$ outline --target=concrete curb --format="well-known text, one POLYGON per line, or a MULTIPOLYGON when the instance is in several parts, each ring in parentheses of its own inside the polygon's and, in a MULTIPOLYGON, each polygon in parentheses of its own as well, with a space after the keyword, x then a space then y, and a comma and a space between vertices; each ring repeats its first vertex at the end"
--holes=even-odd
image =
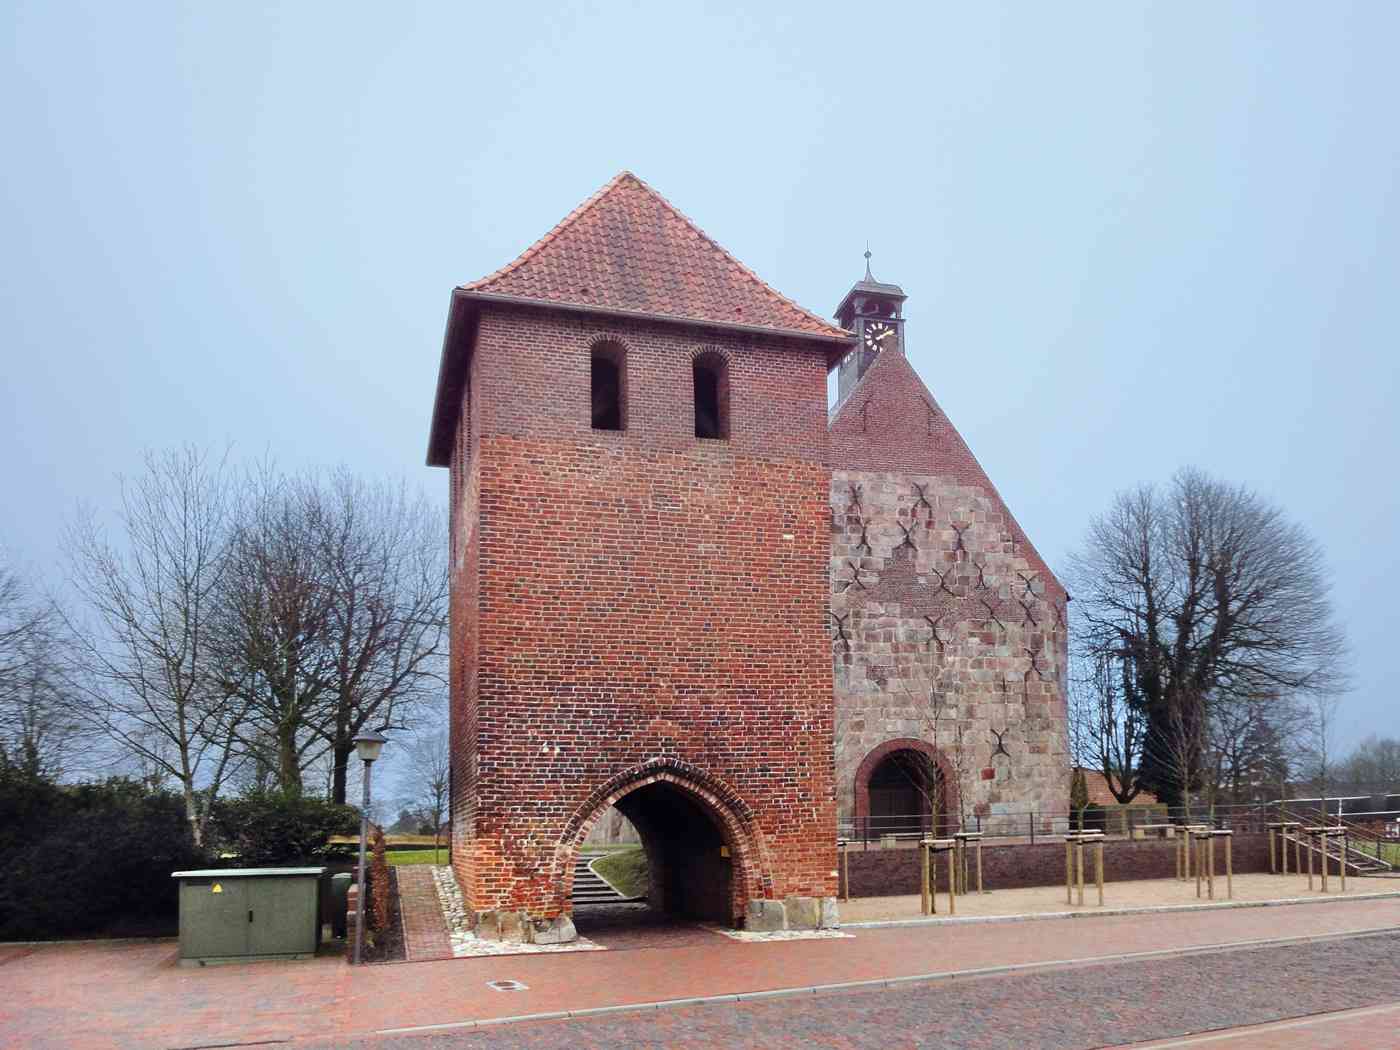
POLYGON ((1375 893, 1303 898, 1283 898, 1261 901, 1219 901, 1196 904, 1176 905, 1039 913, 1026 913, 1002 916, 939 917, 841 922, 841 929, 875 929, 896 927, 985 924, 1064 920, 1115 916, 1165 914, 1227 909, 1257 908, 1313 904, 1327 904, 1390 899, 1400 899, 1400 890, 1375 893))
POLYGON ((481 1028, 535 1021, 572 1019, 631 1012, 643 1012, 705 1005, 728 1004, 858 990, 888 989, 917 984, 1087 966, 1156 958, 1179 957, 1272 947, 1317 943, 1344 939, 1393 935, 1397 927, 1388 926, 1345 932, 1231 942, 1029 963, 1021 963, 884 978, 719 995, 516 1015, 495 1018, 376 1030, 375 1034, 387 1035, 481 1028))

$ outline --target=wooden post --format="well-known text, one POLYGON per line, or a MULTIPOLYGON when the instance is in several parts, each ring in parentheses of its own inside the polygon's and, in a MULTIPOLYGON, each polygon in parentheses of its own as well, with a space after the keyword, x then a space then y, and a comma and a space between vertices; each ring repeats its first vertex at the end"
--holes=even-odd
POLYGON ((1073 904, 1072 891, 1072 854, 1073 846, 1069 837, 1066 837, 1065 844, 1066 901, 1067 905, 1073 904))
POLYGON ((1289 842, 1287 838, 1287 827, 1280 827, 1280 836, 1281 866, 1283 875, 1288 875, 1288 850, 1289 842))
POLYGON ((949 877, 949 915, 955 914, 955 867, 957 854, 956 843, 953 848, 948 851, 949 877))
POLYGON ((842 864, 844 878, 845 894, 844 899, 849 902, 850 896, 849 855, 849 843, 843 840, 841 852, 842 864))
POLYGON ((929 847, 926 840, 921 840, 919 844, 921 859, 921 914, 930 915, 930 874, 929 847))
POLYGON ((1313 889, 1313 852, 1311 847, 1307 856, 1308 878, 1308 889, 1311 893, 1313 889))
MULTIPOLYGON (((1201 897, 1201 869, 1200 858, 1198 854, 1195 859, 1195 870, 1196 892, 1198 899, 1201 897)), ((1200 851, 1200 840, 1193 837, 1196 851, 1200 851)))
POLYGON ((1343 894, 1346 892, 1346 876, 1345 867, 1347 852, 1347 836, 1345 830, 1341 837, 1339 859, 1339 868, 1340 890, 1343 894))
POLYGON ((1095 852, 1096 878, 1098 894, 1098 904, 1101 908, 1104 903, 1104 886, 1103 853, 1104 845, 1102 840, 1095 843, 1095 852))
POLYGON ((1233 834, 1225 837, 1225 851, 1227 886, 1227 899, 1233 899, 1232 842, 1233 834))
POLYGON ((1083 841, 1076 841, 1076 871, 1077 893, 1077 906, 1082 907, 1084 903, 1084 866, 1083 841))
POLYGON ((1269 826, 1267 830, 1268 834, 1269 861, 1271 874, 1277 874, 1277 867, 1275 859, 1275 827, 1269 826))
POLYGON ((1211 833, 1206 841, 1207 865, 1208 863, 1207 876, 1208 898, 1214 900, 1215 849, 1214 846, 1215 836, 1211 833))
POLYGON ((980 837, 976 843, 976 861, 977 879, 978 895, 984 894, 983 879, 982 844, 980 837))
POLYGON ((1321 879, 1321 889, 1324 894, 1328 893, 1328 875, 1329 871, 1328 852, 1328 837, 1324 832, 1318 836, 1318 841, 1320 845, 1321 879))
POLYGON ((926 858, 925 862, 930 876, 930 894, 929 898, 930 908, 930 914, 937 914, 936 902, 938 873, 931 843, 926 845, 926 858))

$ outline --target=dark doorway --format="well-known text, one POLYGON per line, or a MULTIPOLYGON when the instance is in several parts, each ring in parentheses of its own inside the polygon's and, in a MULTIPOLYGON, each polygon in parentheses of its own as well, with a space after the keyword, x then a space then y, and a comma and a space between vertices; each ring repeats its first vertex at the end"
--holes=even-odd
POLYGON ((872 771, 869 781, 869 831, 871 835, 916 833, 933 830, 935 810, 942 812, 943 787, 941 774, 933 762, 923 753, 910 749, 892 752, 872 771))

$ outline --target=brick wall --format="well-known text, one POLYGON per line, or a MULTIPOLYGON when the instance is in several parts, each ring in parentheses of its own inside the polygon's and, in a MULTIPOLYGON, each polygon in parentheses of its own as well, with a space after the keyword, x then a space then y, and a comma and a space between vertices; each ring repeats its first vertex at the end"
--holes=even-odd
POLYGON ((456 445, 454 514, 453 675, 454 865, 472 909, 520 908, 542 918, 567 910, 573 851, 608 804, 647 783, 663 783, 697 801, 719 825, 730 854, 732 915, 739 916, 749 896, 830 895, 835 891, 833 748, 826 570, 829 554, 824 353, 799 342, 651 323, 613 321, 556 311, 490 306, 480 314, 469 383, 469 430, 456 445), (589 414, 590 343, 605 338, 625 347, 626 431, 592 431, 589 414), (729 367, 730 439, 698 441, 693 435, 691 359, 702 352, 723 354, 729 367))
MULTIPOLYGON (((1045 843, 983 846, 984 886, 989 890, 1064 885, 1064 840, 1052 840, 1045 843)), ((852 849, 847 860, 853 897, 919 894, 921 874, 917 848, 900 848, 864 851, 852 849)), ((1105 883, 1174 877, 1176 869, 1176 842, 1156 840, 1109 840, 1104 843, 1105 883)), ((1234 872, 1241 874, 1269 872, 1267 836, 1261 834, 1235 835, 1232 848, 1234 872)), ((1224 872, 1223 846, 1217 846, 1217 872, 1224 872)), ((1090 864, 1089 851, 1086 847, 1086 866, 1090 864)))

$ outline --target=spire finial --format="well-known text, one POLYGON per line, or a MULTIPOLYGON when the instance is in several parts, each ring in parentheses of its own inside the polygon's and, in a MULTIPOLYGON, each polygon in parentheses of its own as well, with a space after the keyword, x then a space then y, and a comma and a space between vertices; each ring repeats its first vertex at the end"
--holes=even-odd
POLYGON ((868 281, 873 282, 873 278, 871 272, 870 262, 872 255, 869 246, 869 242, 867 241, 866 249, 864 253, 864 257, 866 261, 866 267, 865 280, 868 281))

